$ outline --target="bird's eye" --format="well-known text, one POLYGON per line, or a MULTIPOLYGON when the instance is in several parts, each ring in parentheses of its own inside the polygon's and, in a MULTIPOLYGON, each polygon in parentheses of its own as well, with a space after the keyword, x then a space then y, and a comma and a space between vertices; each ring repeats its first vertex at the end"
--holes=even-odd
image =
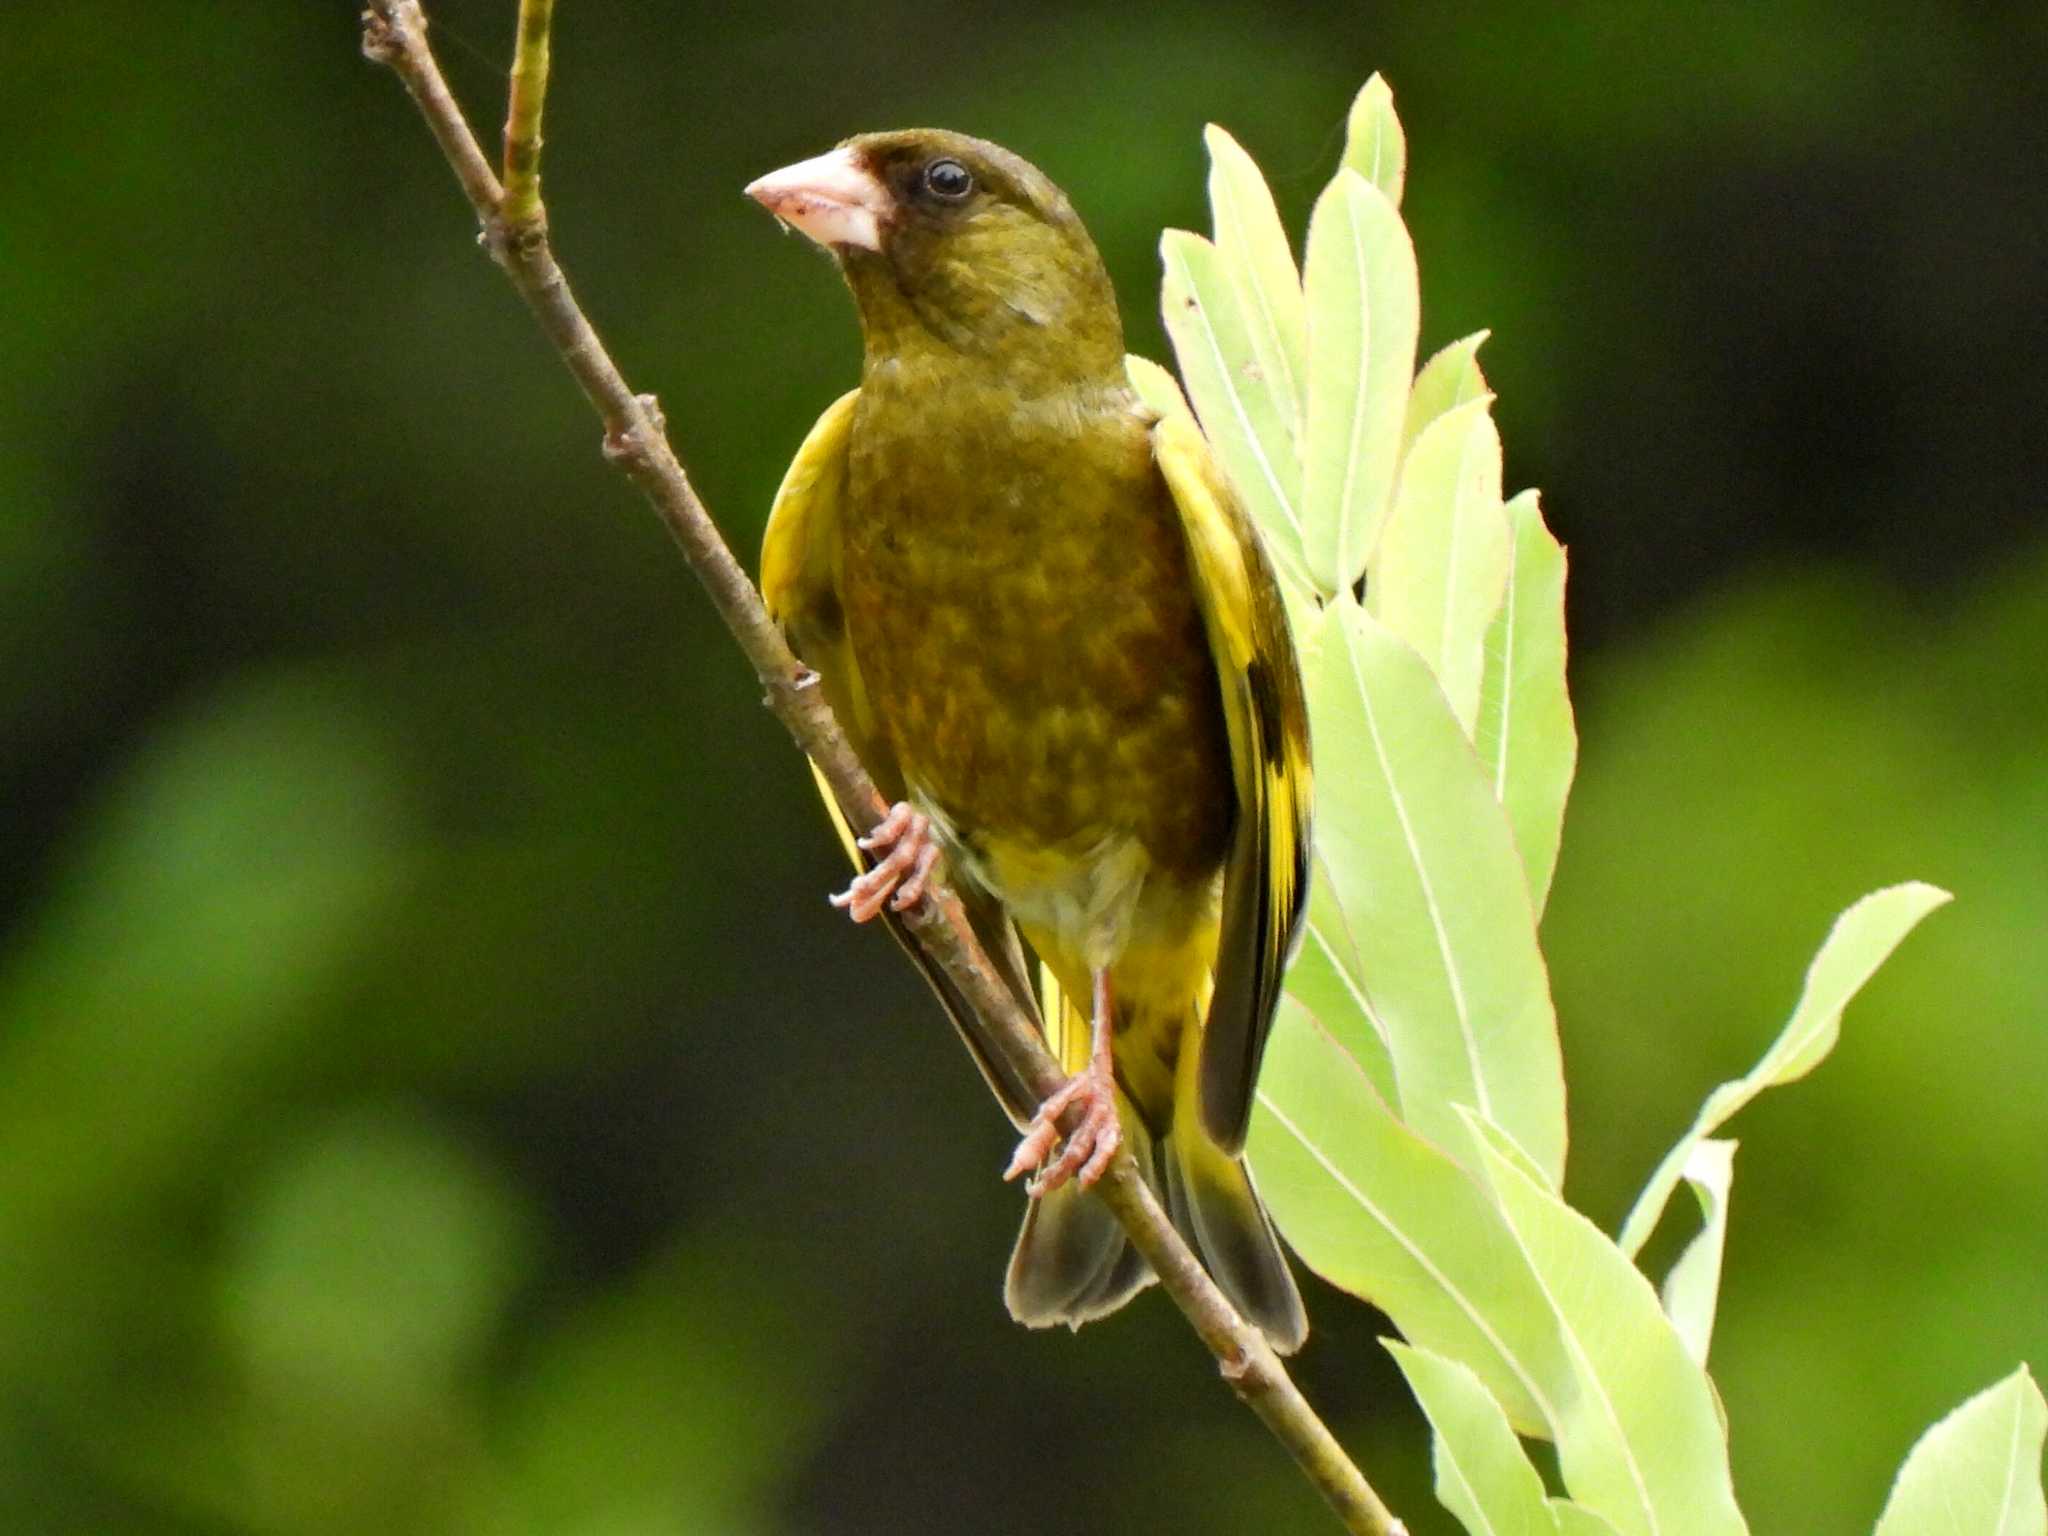
POLYGON ((941 158, 931 162, 924 170, 923 178, 926 189, 940 199, 956 202, 968 196, 974 189, 974 178, 967 168, 956 159, 941 158))

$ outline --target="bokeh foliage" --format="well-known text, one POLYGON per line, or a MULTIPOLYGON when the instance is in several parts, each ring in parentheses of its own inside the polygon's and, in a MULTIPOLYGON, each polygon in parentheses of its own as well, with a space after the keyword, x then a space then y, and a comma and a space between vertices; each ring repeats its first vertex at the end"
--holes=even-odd
MULTIPOLYGON (((350 5, 82 0, 9 18, 0 203, 0 767, 8 812, 0 826, 0 1526, 21 1532, 849 1530, 1038 1530, 1047 1488, 1075 1530, 1229 1530, 1320 1518, 1156 1303, 1075 1339, 1018 1335, 998 1304, 1013 1198, 993 1187, 1007 1139, 939 1018, 886 945, 840 931, 818 897, 840 871, 803 779, 650 519, 600 468, 583 408, 479 257, 453 189, 391 81, 358 60, 350 5)), ((750 546, 782 462, 855 364, 852 318, 829 273, 736 196, 746 178, 859 128, 937 120, 1027 152, 1075 196, 1118 278, 1136 349, 1159 357, 1157 232, 1202 220, 1201 123, 1221 121, 1266 165, 1291 228, 1331 170, 1352 89, 1374 67, 1401 82, 1426 352, 1483 324, 1511 467, 1569 545, 1582 764, 1544 931, 1573 1089, 1572 1195, 1610 1228, 1708 1084, 1740 1074, 1773 1033, 1830 915, 1864 889, 1917 873, 1959 896, 1862 1001, 1828 1070, 1748 1112, 1715 1355, 1739 1488, 1758 1532, 1865 1529, 1920 1427, 2048 1342, 2044 992, 2048 556, 2039 545, 2039 262, 2039 7, 1926 8, 1879 28, 1851 4, 1258 8, 1217 2, 1152 7, 572 8, 558 44, 549 187, 562 252, 635 382, 660 392, 692 472, 739 545, 750 546)), ((1304 1378, 1419 1532, 1438 1530, 1418 1417, 1361 1307, 1318 1288, 1304 1378)), ((496 118, 510 7, 448 0, 438 38, 480 123, 496 118)))

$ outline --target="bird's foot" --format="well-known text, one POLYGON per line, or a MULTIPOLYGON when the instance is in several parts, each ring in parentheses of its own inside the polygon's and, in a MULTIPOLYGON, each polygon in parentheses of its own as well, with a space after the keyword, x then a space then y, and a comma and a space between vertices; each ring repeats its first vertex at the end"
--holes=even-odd
POLYGON ((830 897, 831 905, 847 909, 854 922, 865 923, 881 913, 885 905, 899 913, 910 909, 925 896, 940 849, 931 832, 930 818, 899 801, 870 833, 857 841, 862 849, 880 855, 874 865, 855 879, 846 890, 830 897))
POLYGON ((1035 1198, 1056 1189, 1073 1177, 1083 1189, 1091 1187, 1105 1174, 1122 1140, 1113 1079, 1106 1067, 1098 1062, 1072 1077, 1041 1105, 1003 1175, 1006 1181, 1038 1169, 1026 1189, 1035 1198), (1066 1140, 1057 1158, 1047 1165, 1046 1159, 1062 1136, 1057 1122, 1062 1113, 1076 1102, 1084 1106, 1082 1123, 1066 1140))

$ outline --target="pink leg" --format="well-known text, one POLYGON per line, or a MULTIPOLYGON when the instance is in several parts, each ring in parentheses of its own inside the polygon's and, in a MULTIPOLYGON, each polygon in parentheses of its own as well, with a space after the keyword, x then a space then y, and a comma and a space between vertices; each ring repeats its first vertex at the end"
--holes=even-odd
POLYGON ((829 898, 832 905, 846 909, 855 922, 869 922, 887 906, 899 912, 908 910, 924 897, 940 851, 930 832, 930 819, 904 802, 898 802, 870 834, 858 840, 860 848, 882 854, 873 866, 853 881, 846 890, 829 898))
POLYGON ((1113 1019, 1112 994, 1108 970, 1098 971, 1094 983, 1091 1062, 1069 1080, 1042 1103, 1003 1176, 1007 1181, 1041 1168, 1027 1188, 1034 1199, 1076 1177, 1083 1188, 1089 1188, 1103 1176, 1121 1143, 1121 1128, 1117 1110, 1112 1057, 1113 1019), (1061 1138, 1057 1119, 1071 1104, 1084 1105, 1082 1124, 1068 1137, 1057 1158, 1047 1165, 1046 1159, 1061 1138))

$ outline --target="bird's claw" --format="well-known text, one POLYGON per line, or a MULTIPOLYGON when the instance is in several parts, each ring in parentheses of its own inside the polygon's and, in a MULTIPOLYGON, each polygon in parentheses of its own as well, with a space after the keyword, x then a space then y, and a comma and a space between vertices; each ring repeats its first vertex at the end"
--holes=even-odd
POLYGON ((831 904, 847 910, 854 921, 865 924, 881 913, 885 906, 901 913, 915 906, 926 894, 941 850, 931 835, 930 818, 899 801, 870 833, 856 841, 861 849, 881 855, 872 867, 856 878, 846 890, 830 897, 831 904))
POLYGON ((1070 1078, 1041 1105, 1004 1173, 1005 1181, 1036 1170, 1026 1190, 1035 1199, 1075 1179, 1083 1189, 1092 1187, 1105 1174, 1123 1139, 1113 1083, 1108 1074, 1093 1066, 1070 1078), (1084 1104, 1082 1123, 1065 1140, 1064 1146, 1050 1165, 1045 1160, 1062 1138, 1058 1118, 1074 1103, 1084 1104))

